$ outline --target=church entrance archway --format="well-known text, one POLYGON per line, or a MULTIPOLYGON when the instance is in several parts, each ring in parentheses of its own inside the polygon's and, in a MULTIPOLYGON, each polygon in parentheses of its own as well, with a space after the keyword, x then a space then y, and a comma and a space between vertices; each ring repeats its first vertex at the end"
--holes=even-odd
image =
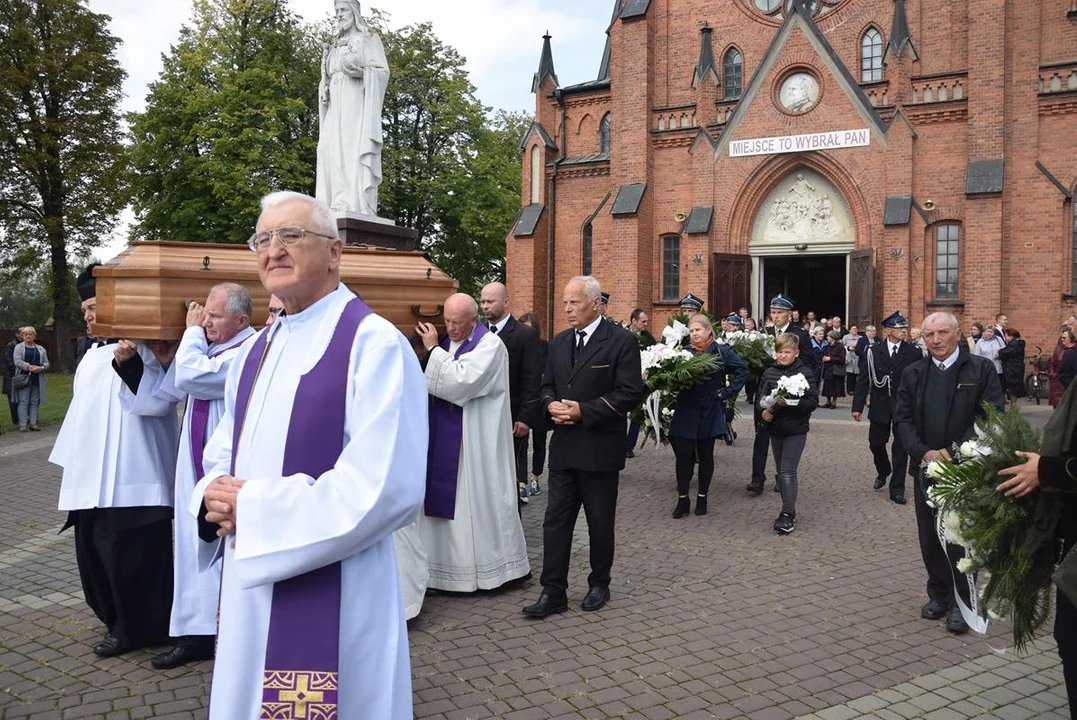
POLYGON ((765 310, 770 298, 780 293, 790 296, 796 301, 802 317, 811 309, 819 317, 839 315, 850 321, 850 293, 851 257, 856 247, 856 229, 852 214, 843 196, 832 182, 816 170, 801 165, 791 171, 775 184, 758 207, 753 224, 748 249, 752 264, 751 296, 755 306, 765 310))

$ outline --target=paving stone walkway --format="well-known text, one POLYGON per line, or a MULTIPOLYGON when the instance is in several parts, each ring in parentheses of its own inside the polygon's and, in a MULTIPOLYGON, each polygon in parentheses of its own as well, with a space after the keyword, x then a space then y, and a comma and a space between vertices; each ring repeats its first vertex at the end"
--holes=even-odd
MULTIPOLYGON (((948 635, 942 624, 919 619, 925 577, 920 563, 912 505, 899 507, 872 490, 866 426, 849 421, 847 398, 843 410, 817 412, 802 465, 796 533, 778 538, 770 528, 779 506, 775 493, 751 496, 743 490, 750 473, 751 429, 741 420, 736 447, 717 447, 717 471, 707 516, 671 520, 675 494, 670 450, 651 446, 637 453, 622 476, 618 514, 618 543, 610 605, 595 614, 577 608, 586 591, 586 527, 580 517, 567 614, 531 622, 519 612, 539 594, 537 583, 498 593, 430 595, 410 631, 416 718, 447 720, 471 718, 750 718, 754 720, 862 718, 1068 718, 1065 694, 1049 628, 1026 656, 998 655, 991 649, 1005 647, 1010 627, 995 623, 986 637, 948 635)), ((107 718, 204 718, 212 662, 160 673, 149 667, 150 649, 107 660, 97 659, 88 648, 102 636, 101 626, 83 604, 70 533, 56 535, 63 519, 55 510, 60 473, 46 461, 54 432, 0 436, 0 710, 0 719, 107 718)), ((535 576, 541 568, 541 522, 546 495, 536 496, 523 513, 535 576)), ((1027 410, 1037 425, 1046 420, 1046 409, 1027 410)))

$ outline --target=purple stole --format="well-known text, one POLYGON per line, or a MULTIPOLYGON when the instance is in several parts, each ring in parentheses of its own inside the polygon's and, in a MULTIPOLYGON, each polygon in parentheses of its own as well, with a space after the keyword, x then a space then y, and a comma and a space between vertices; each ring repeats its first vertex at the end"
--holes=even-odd
MULTIPOLYGON (((340 646, 341 568, 338 562, 274 584, 263 680, 261 719, 315 718, 319 720, 336 720, 340 646)), ((358 326, 373 311, 357 297, 345 306, 326 350, 319 362, 301 378, 295 397, 285 447, 282 476, 304 473, 316 479, 333 468, 343 449, 349 361, 358 326)), ((231 473, 235 473, 235 458, 249 400, 267 345, 268 331, 260 333, 246 360, 237 389, 231 473)))
MULTIPOLYGON (((200 480, 205 474, 203 460, 208 422, 210 400, 191 398, 192 407, 191 416, 191 431, 190 442, 192 457, 196 473, 196 481, 200 480)), ((254 335, 249 335, 229 345, 213 349, 208 353, 208 357, 213 358, 227 351, 240 346, 254 335)))
MULTIPOLYGON (((463 428, 463 407, 435 397, 431 394, 429 413, 429 436, 426 490, 424 510, 426 516, 453 520, 455 515, 455 506, 463 428)), ((456 351, 453 359, 458 359, 475 348, 481 340, 489 331, 485 325, 478 323, 470 339, 465 341, 456 351)), ((446 335, 438 345, 447 352, 451 341, 446 335)))

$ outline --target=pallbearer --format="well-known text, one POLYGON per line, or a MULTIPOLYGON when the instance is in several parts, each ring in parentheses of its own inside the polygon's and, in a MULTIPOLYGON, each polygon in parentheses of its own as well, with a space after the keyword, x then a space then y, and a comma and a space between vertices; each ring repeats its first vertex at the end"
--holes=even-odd
MULTIPOLYGON (((176 497, 188 499, 204 473, 203 450, 223 414, 227 372, 243 346, 254 334, 249 322, 253 312, 250 294, 243 286, 233 283, 224 283, 211 288, 205 306, 191 302, 187 317, 187 328, 181 340, 174 360, 166 373, 155 367, 147 368, 129 410, 154 413, 154 405, 165 404, 173 413, 176 401, 184 401, 185 406, 176 471, 176 497)), ((209 543, 200 539, 197 520, 187 512, 176 513, 174 538, 175 548, 174 588, 169 635, 178 639, 175 647, 154 657, 151 664, 158 669, 174 668, 190 662, 212 658, 216 633, 221 570, 217 542, 209 543)))
MULTIPOLYGON (((120 396, 122 381, 113 368, 117 344, 100 338, 86 352, 75 375, 73 398, 49 459, 64 469, 58 508, 69 513, 66 526, 75 528, 75 551, 86 602, 107 628, 105 638, 92 649, 101 657, 117 656, 138 648, 167 644, 172 587, 172 513, 174 477, 179 429, 176 413, 146 418, 123 411, 120 396)), ((96 322, 96 283, 90 266, 77 280, 86 325, 96 322)), ((136 348, 140 361, 151 368, 159 362, 144 343, 136 348)))
POLYGON ((342 243, 326 206, 298 193, 275 193, 264 198, 256 232, 250 239, 264 287, 283 302, 283 315, 241 348, 227 376, 224 414, 204 454, 205 476, 195 491, 188 512, 197 513, 205 500, 208 521, 217 523, 225 536, 219 634, 209 712, 211 720, 253 720, 260 717, 412 718, 412 698, 406 626, 392 533, 415 520, 422 501, 427 441, 427 388, 414 352, 403 335, 338 282, 342 243))
POLYGON ((416 328, 426 352, 422 360, 430 395, 430 441, 424 514, 418 525, 428 559, 429 587, 448 591, 465 592, 496 588, 530 574, 525 538, 517 508, 514 450, 510 404, 509 355, 504 343, 478 320, 477 303, 468 295, 454 294, 443 303, 447 334, 440 339, 435 327, 424 322, 416 328))

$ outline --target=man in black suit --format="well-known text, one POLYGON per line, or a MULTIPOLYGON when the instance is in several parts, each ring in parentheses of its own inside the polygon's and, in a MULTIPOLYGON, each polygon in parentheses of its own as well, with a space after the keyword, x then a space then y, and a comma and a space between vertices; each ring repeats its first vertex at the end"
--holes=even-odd
POLYGON ((565 312, 570 328, 557 335, 550 343, 540 402, 552 421, 554 430, 550 446, 549 498, 543 526, 544 557, 541 581, 543 589, 536 603, 523 609, 526 616, 541 618, 567 610, 568 573, 574 527, 582 503, 589 529, 591 573, 588 578, 589 590, 581 606, 586 612, 600 609, 609 599, 610 574, 614 553, 614 526, 619 475, 625 464, 626 417, 642 400, 641 360, 638 340, 632 333, 602 319, 599 313, 601 287, 592 276, 573 277, 563 292, 565 312))
MULTIPOLYGON (((637 336, 641 351, 658 343, 648 329, 649 323, 649 314, 641 308, 634 308, 631 313, 628 330, 637 336)), ((631 421, 629 425, 627 444, 626 458, 634 458, 634 449, 638 443, 640 427, 637 422, 631 421)))
MULTIPOLYGON (((795 309, 795 301, 791 298, 779 294, 770 301, 770 314, 773 326, 765 328, 765 333, 776 338, 785 332, 797 335, 801 348, 810 348, 810 337, 804 329, 793 323, 792 316, 795 309)), ((754 407, 754 414, 756 433, 753 449, 752 476, 746 490, 755 494, 761 494, 764 488, 767 457, 770 451, 770 440, 768 424, 762 420, 760 408, 754 407)), ((813 353, 801 351, 800 359, 815 377, 819 374, 818 362, 813 353)), ((775 492, 781 491, 775 482, 775 492)))
POLYGON ((927 505, 925 465, 940 457, 957 458, 959 445, 975 436, 975 421, 982 417, 984 402, 992 404, 1002 413, 1005 409, 1005 402, 998 376, 992 362, 985 358, 959 352, 959 325, 955 317, 947 313, 934 313, 925 319, 922 333, 929 350, 928 358, 920 357, 905 369, 894 398, 893 418, 896 432, 914 462, 920 463, 921 470, 914 485, 914 497, 921 554, 928 574, 927 593, 930 601, 921 608, 921 617, 932 620, 947 617, 946 626, 951 633, 961 634, 969 629, 959 609, 958 600, 970 608, 970 590, 964 574, 955 567, 963 555, 962 547, 949 544, 944 548, 937 534, 934 511, 927 505))
POLYGON ((540 409, 538 401, 542 378, 542 349, 538 334, 534 329, 520 323, 509 313, 509 296, 506 286, 498 281, 487 285, 481 290, 480 303, 490 331, 498 336, 507 348, 509 357, 509 390, 519 504, 527 503, 529 496, 527 473, 527 439, 530 428, 538 423, 540 409))
POLYGON ((855 421, 861 421, 866 399, 870 393, 871 402, 868 414, 870 423, 868 439, 876 470, 874 489, 880 491, 887 483, 887 476, 890 476, 890 500, 901 505, 906 504, 905 492, 906 474, 909 469, 909 457, 900 437, 895 431, 889 456, 887 450, 893 424, 892 401, 900 390, 904 369, 923 358, 920 348, 903 341, 909 323, 899 312, 895 312, 882 321, 885 339, 865 351, 863 366, 858 376, 852 404, 852 416, 855 421))

